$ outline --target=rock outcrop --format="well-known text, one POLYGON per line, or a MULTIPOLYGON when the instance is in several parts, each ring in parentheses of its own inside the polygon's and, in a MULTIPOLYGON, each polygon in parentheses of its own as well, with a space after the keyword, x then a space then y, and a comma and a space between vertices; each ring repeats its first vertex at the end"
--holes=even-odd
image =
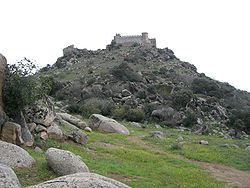
POLYGON ((49 98, 45 98, 42 100, 40 100, 34 105, 25 109, 25 117, 28 123, 34 123, 42 125, 46 127, 49 127, 52 122, 54 121, 56 113, 55 115, 55 113, 54 106, 52 102, 49 98))
POLYGON ((92 114, 90 117, 89 126, 91 129, 96 130, 103 132, 112 133, 118 133, 126 135, 129 135, 129 130, 124 126, 113 119, 109 118, 106 117, 99 114, 92 114))
POLYGON ((0 163, 0 187, 3 188, 21 188, 21 186, 17 177, 14 171, 9 167, 5 165, 0 163))
POLYGON ((3 110, 3 88, 5 76, 5 70, 7 62, 6 58, 2 55, 0 53, 0 130, 1 132, 1 127, 3 124, 5 120, 6 116, 3 110))
POLYGON ((82 172, 89 172, 89 170, 85 163, 81 160, 79 156, 77 156, 71 152, 69 151, 53 148, 49 148, 46 152, 45 154, 48 165, 52 170, 58 174, 62 175, 66 175, 71 174, 82 172))
POLYGON ((35 161, 29 154, 29 153, 20 147, 13 144, 1 141, 0 142, 0 163, 7 165, 11 167, 20 167, 22 168, 27 167, 31 167, 35 162, 35 161))
POLYGON ((61 188, 65 187, 70 188, 129 188, 129 186, 117 181, 100 175, 92 173, 75 173, 77 174, 73 174, 64 176, 42 183, 41 184, 29 187, 30 188, 61 188))

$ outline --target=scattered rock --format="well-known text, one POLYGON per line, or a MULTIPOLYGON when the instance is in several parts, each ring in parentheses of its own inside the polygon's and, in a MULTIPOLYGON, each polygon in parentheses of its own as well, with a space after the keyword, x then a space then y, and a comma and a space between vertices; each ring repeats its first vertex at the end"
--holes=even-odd
POLYGON ((58 117, 59 116, 64 120, 83 130, 84 130, 85 127, 87 127, 87 124, 83 121, 80 119, 79 119, 76 117, 66 113, 57 113, 58 117))
POLYGON ((247 146, 245 149, 245 150, 250 151, 250 146, 247 146))
POLYGON ((237 146, 239 145, 234 144, 230 145, 230 146, 237 149, 241 147, 237 146))
POLYGON ((15 144, 19 144, 18 145, 25 143, 24 142, 21 135, 21 126, 18 124, 11 122, 6 122, 2 127, 1 137, 1 141, 2 139, 3 141, 15 144))
POLYGON ((122 134, 129 135, 129 130, 124 126, 113 119, 109 118, 106 117, 99 114, 93 114, 90 116, 89 127, 93 129, 93 130, 97 130, 102 132, 113 133, 118 133, 122 134))
POLYGON ((36 146, 34 149, 35 152, 38 153, 43 153, 43 150, 39 147, 36 146))
POLYGON ((123 89, 121 95, 122 93, 122 97, 127 97, 132 95, 130 91, 126 89, 123 89))
POLYGON ((175 140, 178 142, 180 142, 184 140, 185 139, 181 136, 180 136, 175 140))
POLYGON ((77 131, 73 131, 68 137, 75 142, 83 145, 87 145, 86 144, 88 140, 88 136, 86 134, 79 130, 75 130, 77 131))
POLYGON ((61 187, 76 188, 123 188, 128 188, 130 187, 126 185, 117 181, 100 175, 92 173, 75 173, 77 174, 73 174, 64 176, 42 183, 41 184, 29 187, 30 188, 53 188, 51 187, 57 188, 61 187))
POLYGON ((160 125, 156 124, 155 123, 155 128, 158 129, 162 129, 162 127, 160 125))
POLYGON ((9 167, 3 164, 0 164, 0 187, 3 188, 21 188, 21 186, 17 177, 14 171, 9 167))
POLYGON ((37 125, 34 123, 27 123, 27 126, 30 132, 33 132, 35 129, 37 125))
POLYGON ((79 156, 77 156, 71 152, 69 151, 53 148, 49 148, 46 152, 45 154, 48 165, 52 170, 58 174, 62 175, 66 175, 71 174, 82 172, 89 172, 89 170, 85 163, 81 160, 79 156))
POLYGON ((0 142, 0 163, 2 163, 11 167, 31 167, 35 162, 35 160, 29 155, 27 151, 26 151, 20 147, 13 144, 1 141, 0 142))
POLYGON ((41 125, 37 125, 35 129, 35 130, 37 133, 45 131, 46 133, 47 129, 47 128, 41 125))
POLYGON ((131 124, 136 127, 141 128, 141 127, 140 123, 136 122, 132 122, 131 124))
POLYGON ((63 133, 62 131, 57 124, 52 122, 50 127, 47 128, 47 133, 49 138, 55 139, 58 140, 62 140, 63 138, 63 133))
POLYGON ((202 140, 198 142, 200 143, 198 144, 207 145, 209 144, 208 141, 202 140))
POLYGON ((86 127, 85 126, 84 131, 88 132, 92 132, 92 129, 90 127, 86 127))
POLYGON ((154 131, 150 132, 150 137, 156 138, 163 139, 164 135, 164 133, 160 131, 154 131))
POLYGON ((47 132, 43 131, 41 132, 39 132, 39 137, 44 140, 47 140, 48 139, 48 135, 47 132))

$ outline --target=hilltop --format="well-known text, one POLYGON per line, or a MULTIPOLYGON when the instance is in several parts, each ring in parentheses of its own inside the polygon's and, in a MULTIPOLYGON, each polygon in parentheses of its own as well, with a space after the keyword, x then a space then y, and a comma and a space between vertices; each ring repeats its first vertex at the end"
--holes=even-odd
POLYGON ((161 49, 154 47, 148 47, 136 44, 129 46, 114 45, 112 42, 106 49, 98 50, 94 51, 85 49, 80 49, 76 48, 72 45, 64 49, 64 55, 58 58, 55 64, 51 66, 44 67, 40 72, 50 77, 53 82, 53 88, 51 94, 53 96, 65 106, 64 110, 73 113, 83 114, 86 118, 93 113, 99 113, 120 120, 125 119, 129 121, 142 122, 154 122, 159 123, 162 127, 169 126, 173 127, 182 126, 190 128, 198 133, 205 134, 215 134, 229 138, 233 137, 244 138, 250 131, 249 113, 250 111, 250 95, 248 92, 239 90, 228 84, 217 81, 210 78, 203 73, 198 73, 195 66, 176 57, 173 51, 168 48, 161 49))

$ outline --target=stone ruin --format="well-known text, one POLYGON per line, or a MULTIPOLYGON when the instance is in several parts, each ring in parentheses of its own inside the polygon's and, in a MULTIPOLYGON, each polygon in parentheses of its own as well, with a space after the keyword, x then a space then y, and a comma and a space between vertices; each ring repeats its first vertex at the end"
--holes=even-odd
POLYGON ((154 38, 150 39, 149 37, 148 39, 148 34, 147 32, 143 32, 142 35, 123 36, 122 36, 119 34, 117 34, 115 35, 113 41, 112 39, 112 44, 114 44, 116 46, 120 46, 127 47, 135 45, 138 45, 148 47, 156 47, 156 39, 154 38))

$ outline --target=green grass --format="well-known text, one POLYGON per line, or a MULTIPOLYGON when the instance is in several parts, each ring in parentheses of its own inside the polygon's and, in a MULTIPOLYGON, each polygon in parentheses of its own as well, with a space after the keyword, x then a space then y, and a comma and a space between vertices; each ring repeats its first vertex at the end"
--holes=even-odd
MULTIPOLYGON (((153 139, 145 136, 153 129, 148 128, 144 129, 132 127, 128 125, 132 134, 129 136, 114 134, 105 134, 94 132, 89 134, 89 141, 86 147, 70 142, 61 143, 53 140, 49 140, 45 143, 40 143, 44 151, 50 147, 55 147, 68 150, 80 156, 87 165, 91 171, 117 180, 123 182, 132 187, 140 188, 187 187, 210 187, 214 188, 219 187, 226 187, 223 183, 219 182, 213 178, 206 172, 186 159, 182 159, 177 155, 182 155, 188 158, 203 161, 214 162, 236 167, 236 168, 250 170, 249 155, 249 151, 248 153, 242 149, 228 149, 219 147, 220 142, 230 142, 242 145, 249 140, 244 141, 236 140, 230 141, 214 137, 198 136, 192 134, 180 133, 176 130, 172 129, 167 129, 167 138, 162 140, 153 139), (170 146, 179 135, 184 137, 186 143, 182 150, 171 150, 170 146), (209 140, 210 145, 206 146, 196 144, 195 142, 200 139, 204 139, 209 140)), ((24 148, 37 160, 36 166, 31 169, 16 169, 16 171, 21 183, 24 187, 42 182, 57 177, 51 170, 47 168, 46 162, 43 154, 36 153, 31 149, 24 148)))

